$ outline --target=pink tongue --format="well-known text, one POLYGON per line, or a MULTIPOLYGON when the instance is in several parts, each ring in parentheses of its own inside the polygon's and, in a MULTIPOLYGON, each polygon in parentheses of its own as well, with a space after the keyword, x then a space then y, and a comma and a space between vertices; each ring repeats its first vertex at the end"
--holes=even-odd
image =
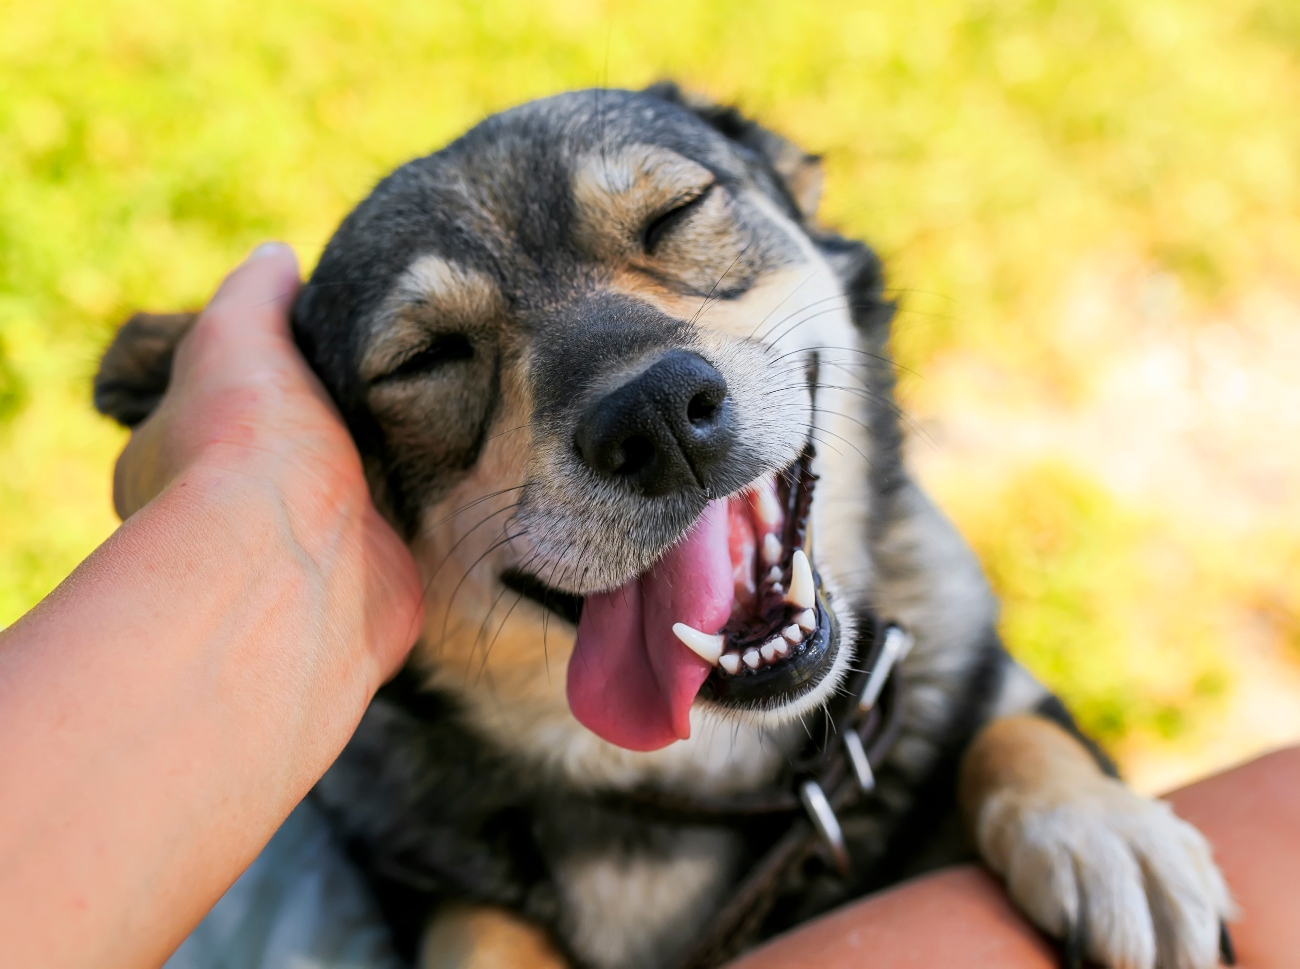
POLYGON ((653 751, 690 735, 689 710, 711 667, 676 638, 671 626, 680 621, 709 634, 719 631, 728 620, 733 600, 733 574, 728 545, 728 516, 726 499, 709 503, 696 525, 647 572, 612 591, 585 597, 574 650, 567 669, 567 692, 570 709, 580 722, 607 741, 632 750, 653 751))

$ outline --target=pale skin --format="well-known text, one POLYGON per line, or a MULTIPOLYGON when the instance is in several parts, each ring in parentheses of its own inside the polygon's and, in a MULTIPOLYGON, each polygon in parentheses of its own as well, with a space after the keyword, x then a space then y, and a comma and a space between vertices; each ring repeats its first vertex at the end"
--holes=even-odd
POLYGON ((287 246, 262 246, 227 278, 178 350, 171 387, 157 411, 135 431, 116 468, 113 498, 123 525, 31 613, 0 634, 0 930, 7 964, 50 967, 134 967, 160 964, 244 869, 345 745, 377 687, 399 667, 422 623, 421 584, 408 550, 371 503, 358 455, 338 414, 292 344, 286 314, 299 285, 297 262, 287 246))

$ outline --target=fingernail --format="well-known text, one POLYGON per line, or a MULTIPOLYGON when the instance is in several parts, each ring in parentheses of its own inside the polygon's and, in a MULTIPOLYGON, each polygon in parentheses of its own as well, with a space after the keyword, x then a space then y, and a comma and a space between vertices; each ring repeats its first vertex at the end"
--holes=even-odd
POLYGON ((289 249, 287 245, 281 242, 264 242, 256 247, 244 261, 251 262, 281 253, 289 249))

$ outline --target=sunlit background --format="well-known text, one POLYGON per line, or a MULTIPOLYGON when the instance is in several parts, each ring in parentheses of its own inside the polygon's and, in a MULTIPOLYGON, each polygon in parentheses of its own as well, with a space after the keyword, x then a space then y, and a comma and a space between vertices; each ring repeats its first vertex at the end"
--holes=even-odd
POLYGON ((268 236, 289 240, 309 268, 335 224, 391 166, 440 146, 490 111, 574 86, 639 86, 665 76, 752 113, 826 159, 825 221, 878 247, 900 308, 896 339, 914 466, 978 550, 1004 602, 1002 628, 1013 650, 1061 693, 1143 789, 1155 790, 1300 736, 1300 65, 1300 4, 1293 0, 916 0, 912 2, 477 2, 321 0, 163 4, 141 0, 0 0, 0 623, 11 622, 42 597, 114 528, 108 478, 124 434, 90 410, 89 379, 115 324, 134 309, 196 307, 248 248, 268 236))

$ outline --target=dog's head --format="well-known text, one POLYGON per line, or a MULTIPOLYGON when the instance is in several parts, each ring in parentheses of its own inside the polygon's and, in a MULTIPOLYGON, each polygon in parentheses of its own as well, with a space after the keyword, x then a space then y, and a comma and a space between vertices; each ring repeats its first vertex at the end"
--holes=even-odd
POLYGON ((493 116, 444 149, 394 171, 340 226, 294 307, 296 339, 340 406, 365 459, 377 501, 405 533, 425 574, 429 621, 415 660, 442 687, 501 706, 547 703, 546 668, 568 662, 567 695, 572 713, 597 734, 622 747, 649 751, 690 735, 692 710, 768 724, 793 718, 825 701, 851 661, 851 609, 835 582, 864 586, 868 460, 876 444, 862 419, 883 335, 862 343, 862 320, 882 332, 889 313, 879 298, 879 267, 868 249, 813 227, 821 176, 817 160, 729 109, 690 103, 671 85, 642 92, 591 90, 541 100, 493 116))

